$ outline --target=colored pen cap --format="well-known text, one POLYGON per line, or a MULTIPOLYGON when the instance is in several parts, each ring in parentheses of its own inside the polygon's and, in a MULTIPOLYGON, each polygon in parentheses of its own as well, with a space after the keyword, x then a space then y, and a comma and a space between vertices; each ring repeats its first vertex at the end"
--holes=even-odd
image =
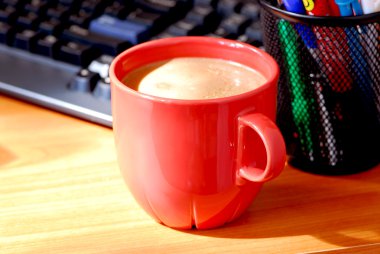
POLYGON ((330 16, 340 16, 339 6, 336 4, 334 0, 330 0, 329 3, 330 12, 330 16))
POLYGON ((304 5, 302 0, 282 0, 283 3, 286 10, 290 12, 301 14, 305 14, 306 13, 304 5))
POLYGON ((307 14, 317 16, 333 16, 333 12, 330 7, 330 1, 335 1, 333 0, 305 0, 304 3, 304 4, 307 14))
POLYGON ((361 4, 362 8, 364 14, 367 14, 376 12, 380 12, 380 0, 361 0, 361 4))
MULTIPOLYGON (((297 31, 301 37, 303 41, 308 48, 317 48, 317 44, 315 35, 311 28, 307 26, 299 24, 296 24, 295 27, 297 31)), ((306 14, 306 11, 302 0, 284 0, 282 1, 286 10, 290 12, 301 14, 306 14)))
POLYGON ((353 11, 356 16, 363 15, 363 11, 361 5, 358 0, 353 0, 352 5, 353 11))
POLYGON ((335 2, 338 6, 340 11, 341 16, 347 16, 362 15, 363 13, 361 6, 361 5, 358 0, 335 0, 335 2))

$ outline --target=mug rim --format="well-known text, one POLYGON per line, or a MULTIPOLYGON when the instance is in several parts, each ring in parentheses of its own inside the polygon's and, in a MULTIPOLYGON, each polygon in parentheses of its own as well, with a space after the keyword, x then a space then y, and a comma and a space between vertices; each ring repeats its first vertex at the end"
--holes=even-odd
MULTIPOLYGON (((275 59, 263 50, 249 44, 230 39, 202 36, 178 36, 180 37, 161 38, 141 43, 125 50, 115 57, 110 66, 109 70, 109 74, 111 81, 111 87, 113 86, 118 89, 131 95, 157 102, 176 104, 210 104, 234 101, 243 99, 249 97, 269 88, 273 85, 277 85, 276 81, 279 77, 279 67, 275 59), (158 46, 162 47, 173 45, 183 44, 200 45, 215 46, 229 48, 244 49, 258 56, 258 59, 263 59, 259 61, 265 62, 273 68, 269 75, 264 75, 261 71, 255 70, 265 76, 267 80, 265 83, 249 91, 235 95, 223 97, 203 99, 183 99, 162 97, 139 92, 125 85, 117 76, 115 72, 116 66, 122 64, 124 59, 135 53, 148 48, 154 48, 158 46)), ((221 59, 228 60, 222 57, 220 58, 221 59)), ((254 69, 253 67, 248 66, 249 68, 254 69)))

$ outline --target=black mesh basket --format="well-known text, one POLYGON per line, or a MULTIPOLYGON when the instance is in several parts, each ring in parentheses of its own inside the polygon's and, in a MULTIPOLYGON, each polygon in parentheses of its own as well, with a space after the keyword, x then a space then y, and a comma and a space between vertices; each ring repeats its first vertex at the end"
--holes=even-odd
POLYGON ((274 57, 280 66, 280 76, 278 92, 278 102, 277 123, 282 132, 286 142, 289 159, 289 164, 306 171, 323 174, 335 175, 353 173, 369 169, 380 162, 380 13, 369 14, 353 17, 319 17, 295 14, 282 10, 275 5, 277 1, 261 0, 262 10, 262 22, 264 33, 264 44, 266 51, 274 57))

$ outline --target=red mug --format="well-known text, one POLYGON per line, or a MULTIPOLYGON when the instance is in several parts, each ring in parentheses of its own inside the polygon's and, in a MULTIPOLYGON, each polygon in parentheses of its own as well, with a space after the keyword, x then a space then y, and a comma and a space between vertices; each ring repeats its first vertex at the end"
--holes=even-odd
POLYGON ((258 193, 263 183, 277 177, 284 167, 286 159, 285 143, 279 130, 275 124, 277 85, 279 74, 279 68, 273 58, 263 51, 247 44, 225 39, 206 37, 179 37, 155 40, 135 46, 123 52, 115 58, 110 68, 113 127, 119 165, 124 179, 132 194, 141 207, 158 222, 173 228, 184 229, 196 228, 205 229, 217 227, 236 219, 246 210, 258 193), (257 70, 267 78, 266 83, 246 93, 222 98, 198 100, 185 100, 164 98, 143 94, 128 87, 120 81, 132 70, 150 63, 177 57, 207 57, 223 59, 240 63, 257 70))

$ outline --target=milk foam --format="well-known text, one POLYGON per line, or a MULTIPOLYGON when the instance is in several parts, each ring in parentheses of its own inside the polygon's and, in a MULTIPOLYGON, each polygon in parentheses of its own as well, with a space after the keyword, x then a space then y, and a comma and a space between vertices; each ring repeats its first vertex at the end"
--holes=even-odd
POLYGON ((267 81, 265 77, 257 71, 243 65, 234 62, 212 58, 187 57, 185 58, 174 58, 170 60, 154 63, 143 67, 134 71, 126 76, 124 83, 142 93, 166 98, 187 99, 204 99, 217 98, 231 96, 247 92, 254 89, 267 81))

